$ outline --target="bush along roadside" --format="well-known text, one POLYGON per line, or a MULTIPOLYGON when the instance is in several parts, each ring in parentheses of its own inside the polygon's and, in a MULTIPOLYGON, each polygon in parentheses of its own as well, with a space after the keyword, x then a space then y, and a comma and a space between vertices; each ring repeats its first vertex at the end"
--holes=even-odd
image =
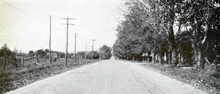
POLYGON ((161 73, 172 78, 176 79, 189 84, 193 85, 195 88, 200 89, 207 92, 211 94, 220 94, 220 73, 212 70, 211 67, 208 67, 204 69, 195 69, 191 67, 180 67, 180 68, 169 66, 171 65, 163 65, 156 63, 151 63, 145 62, 144 61, 143 66, 150 69, 161 73))

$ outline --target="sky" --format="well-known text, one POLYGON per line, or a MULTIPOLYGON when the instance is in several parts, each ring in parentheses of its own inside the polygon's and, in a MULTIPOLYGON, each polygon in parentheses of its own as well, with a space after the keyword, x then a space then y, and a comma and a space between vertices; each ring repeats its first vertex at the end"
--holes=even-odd
POLYGON ((117 33, 116 29, 119 22, 123 19, 122 14, 120 10, 124 3, 124 0, 0 0, 0 47, 2 47, 5 43, 12 51, 16 48, 19 52, 23 52, 27 53, 30 49, 31 50, 35 51, 39 49, 45 49, 49 48, 49 32, 50 22, 49 18, 51 14, 52 20, 52 44, 51 49, 56 51, 60 51, 64 52, 66 47, 66 25, 61 25, 66 23, 67 21, 62 19, 67 17, 76 19, 74 20, 69 20, 70 24, 71 23, 75 25, 69 25, 69 45, 68 52, 74 52, 74 34, 77 34, 77 51, 86 51, 84 50, 91 51, 92 49, 92 40, 95 39, 94 46, 94 50, 98 50, 104 44, 108 46, 112 47, 117 37, 117 33))

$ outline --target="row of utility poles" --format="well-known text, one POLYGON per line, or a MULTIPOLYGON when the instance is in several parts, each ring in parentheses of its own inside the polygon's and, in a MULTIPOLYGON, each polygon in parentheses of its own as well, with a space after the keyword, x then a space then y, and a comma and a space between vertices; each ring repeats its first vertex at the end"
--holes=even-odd
MULTIPOLYGON (((68 65, 67 64, 68 52, 68 40, 69 32, 68 34, 69 25, 75 25, 70 23, 69 24, 69 20, 76 20, 73 18, 65 17, 67 18, 63 18, 61 19, 68 21, 64 24, 61 25, 66 25, 66 46, 65 59, 64 66, 68 65)), ((51 35, 52 27, 51 14, 50 16, 50 26, 49 41, 49 63, 53 62, 52 61, 51 56, 51 35)), ((76 61, 76 42, 77 34, 75 34, 75 45, 74 49, 75 47, 74 52, 74 61, 76 61)), ((92 42, 92 58, 93 60, 94 50, 94 43, 95 39, 93 39, 92 42)), ((86 57, 87 47, 87 42, 86 45, 85 58, 88 58, 86 57)))

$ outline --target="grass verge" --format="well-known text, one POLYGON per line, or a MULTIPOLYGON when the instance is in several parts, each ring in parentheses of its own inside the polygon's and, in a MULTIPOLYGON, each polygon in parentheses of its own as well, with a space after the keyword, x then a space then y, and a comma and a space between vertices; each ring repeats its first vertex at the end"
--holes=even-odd
POLYGON ((220 81, 219 72, 216 72, 209 68, 202 69, 184 68, 180 68, 174 67, 167 65, 163 65, 156 63, 154 63, 144 62, 142 65, 147 68, 161 73, 172 78, 176 79, 189 84, 193 85, 195 88, 200 89, 207 92, 207 93, 214 94, 220 94, 220 81))
POLYGON ((52 64, 49 64, 43 63, 40 65, 34 65, 34 64, 17 68, 4 71, 0 71, 0 94, 2 94, 12 90, 14 90, 21 87, 25 86, 34 82, 40 80, 44 79, 48 77, 62 73, 72 69, 77 68, 83 65, 89 64, 91 63, 101 61, 99 60, 82 60, 75 62, 72 61, 68 62, 66 67, 63 66, 63 60, 60 60, 52 64))

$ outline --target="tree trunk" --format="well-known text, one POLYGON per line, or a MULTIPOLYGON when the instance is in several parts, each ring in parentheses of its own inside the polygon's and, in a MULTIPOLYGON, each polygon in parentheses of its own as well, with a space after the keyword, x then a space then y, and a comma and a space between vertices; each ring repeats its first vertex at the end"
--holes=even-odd
POLYGON ((5 70, 6 68, 6 57, 4 57, 3 69, 5 70))
POLYGON ((4 59, 3 68, 5 71, 6 67, 6 62, 7 64, 6 55, 6 51, 4 54, 4 59))
POLYGON ((154 55, 154 63, 156 63, 156 54, 154 53, 153 57, 154 55))
POLYGON ((182 56, 183 55, 179 54, 179 63, 182 63, 182 56))
POLYGON ((176 53, 176 49, 173 49, 172 54, 172 58, 171 56, 172 61, 171 64, 175 64, 176 67, 177 64, 177 60, 176 56, 177 58, 176 53))
POLYGON ((155 61, 155 56, 153 55, 155 55, 153 51, 151 51, 152 57, 152 63, 156 62, 155 61))
POLYGON ((157 53, 156 58, 156 63, 160 63, 159 56, 157 53))
POLYGON ((169 64, 173 63, 172 62, 172 54, 173 53, 169 52, 169 64))
POLYGON ((197 51, 197 56, 196 54, 197 59, 196 63, 197 63, 198 68, 202 68, 203 70, 204 67, 203 54, 201 49, 200 49, 198 50, 197 51))
POLYGON ((170 19, 169 24, 170 22, 169 27, 169 41, 171 44, 171 55, 172 53, 171 60, 171 64, 176 64, 176 44, 174 32, 173 28, 175 16, 174 7, 174 5, 171 5, 171 8, 169 14, 170 19))
POLYGON ((169 61, 168 57, 169 57, 167 52, 165 52, 165 60, 167 65, 169 61))
POLYGON ((148 62, 150 62, 150 53, 148 53, 148 62))
POLYGON ((197 68, 202 68, 203 70, 204 66, 204 62, 203 59, 204 61, 203 54, 203 50, 202 43, 194 41, 192 41, 192 46, 194 53, 196 65, 197 68))
POLYGON ((161 53, 159 56, 159 64, 163 64, 163 57, 161 53))

